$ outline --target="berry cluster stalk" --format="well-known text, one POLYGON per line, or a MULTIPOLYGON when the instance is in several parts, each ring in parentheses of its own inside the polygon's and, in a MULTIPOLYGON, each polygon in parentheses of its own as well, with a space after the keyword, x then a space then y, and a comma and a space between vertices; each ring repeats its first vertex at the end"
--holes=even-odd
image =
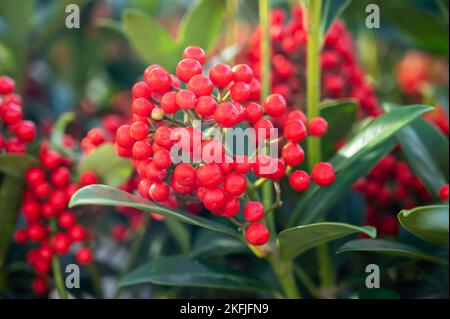
MULTIPOLYGON (((63 278, 61 265, 58 255, 54 254, 51 261, 54 281, 55 286, 57 290, 58 294, 61 299, 67 299, 68 295, 65 286, 64 278, 63 278)), ((57 228, 56 219, 52 218, 50 222, 50 226, 53 233, 57 228)))

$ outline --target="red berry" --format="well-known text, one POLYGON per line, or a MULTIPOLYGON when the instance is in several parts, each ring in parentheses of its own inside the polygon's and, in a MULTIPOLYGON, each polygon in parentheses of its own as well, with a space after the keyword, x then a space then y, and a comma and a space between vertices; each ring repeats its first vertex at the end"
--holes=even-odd
POLYGON ((132 107, 132 109, 133 113, 142 117, 146 117, 150 116, 152 111, 155 107, 151 102, 144 98, 138 98, 133 102, 132 107))
POLYGON ((166 126, 161 126, 155 131, 154 138, 154 142, 160 146, 165 148, 168 149, 174 144, 174 140, 171 139, 171 129, 166 126))
POLYGON ((82 173, 80 177, 80 183, 82 186, 86 186, 99 183, 98 182, 98 178, 95 172, 91 171, 86 171, 82 173))
POLYGON ((190 58, 186 58, 179 62, 176 68, 176 74, 179 79, 187 83, 194 75, 201 74, 202 72, 202 68, 201 64, 197 60, 190 58))
POLYGON ((0 76, 0 94, 4 95, 8 95, 14 92, 15 88, 15 84, 14 80, 7 76, 0 76))
POLYGON ((45 237, 46 233, 46 229, 42 225, 35 223, 30 225, 29 226, 27 232, 28 238, 31 240, 36 241, 40 241, 45 237))
POLYGON ((150 180, 146 179, 141 179, 138 184, 137 187, 138 193, 144 198, 149 198, 149 191, 152 184, 152 183, 150 180))
POLYGON ((305 125, 307 122, 307 118, 303 111, 297 110, 295 110, 290 112, 289 113, 287 117, 287 122, 291 121, 292 120, 299 120, 303 122, 305 125))
POLYGON ((152 152, 152 145, 147 141, 138 141, 133 145, 132 152, 133 158, 137 160, 145 160, 149 158, 151 156, 152 152))
POLYGON ((333 167, 330 163, 323 162, 315 165, 312 171, 312 177, 314 181, 314 182, 320 186, 326 186, 330 185, 334 182, 335 178, 334 168, 333 167))
POLYGON ((132 136, 131 138, 130 129, 130 125, 122 125, 117 129, 116 134, 116 143, 119 145, 124 148, 131 148, 134 144, 136 141, 132 136))
POLYGON ((148 125, 141 121, 136 121, 138 122, 134 122, 130 127, 130 136, 134 139, 138 141, 140 141, 146 139, 149 133, 149 130, 148 125))
POLYGON ((134 84, 134 86, 132 88, 132 94, 135 99, 141 98, 148 99, 151 97, 151 90, 147 83, 143 81, 141 81, 134 84))
POLYGON ((179 109, 179 108, 176 101, 177 92, 175 91, 171 91, 164 94, 161 99, 160 105, 164 112, 168 114, 172 114, 176 113, 179 109))
POLYGON ((226 64, 220 63, 212 66, 209 72, 209 77, 214 84, 215 85, 219 88, 223 88, 229 85, 233 78, 233 73, 231 67, 226 64))
POLYGON ((80 242, 84 240, 85 240, 87 233, 86 235, 86 231, 84 227, 80 225, 75 225, 69 229, 67 233, 68 233, 70 240, 74 242, 80 242))
POLYGON ((149 193, 151 199, 157 202, 161 202, 167 200, 170 194, 170 190, 168 185, 164 182, 155 182, 150 186, 149 193))
POLYGON ((44 170, 38 167, 32 167, 28 169, 27 170, 25 174, 25 180, 29 186, 33 186, 41 183, 45 181, 46 177, 44 170))
POLYGON ((301 170, 297 170, 297 171, 292 172, 289 178, 289 183, 292 188, 296 191, 301 192, 305 191, 309 188, 311 181, 311 179, 307 172, 301 170))
POLYGON ((33 141, 36 137, 36 127, 34 123, 30 121, 26 120, 21 122, 20 122, 15 126, 14 127, 14 131, 16 135, 22 142, 26 142, 27 143, 33 141))
POLYGON ((263 108, 258 103, 252 102, 250 102, 245 105, 245 116, 248 122, 249 121, 250 123, 254 123, 258 121, 263 115, 263 108))
POLYGON ((12 126, 18 124, 22 119, 23 114, 22 112, 22 108, 18 105, 14 103, 10 103, 3 107, 3 109, 1 113, 3 120, 8 126, 12 126))
POLYGON ((267 114, 274 117, 278 117, 284 114, 285 111, 287 107, 287 104, 285 99, 282 95, 278 94, 271 94, 265 99, 264 104, 264 109, 267 114))
POLYGON ((28 200, 23 203, 22 208, 23 213, 29 223, 31 221, 36 221, 39 217, 41 212, 41 208, 40 203, 34 200, 28 200))
POLYGON ((161 94, 167 92, 170 88, 172 83, 172 79, 170 75, 166 70, 159 66, 152 69, 146 74, 144 74, 144 77, 146 82, 149 86, 151 90, 157 93, 161 94))
POLYGON ((224 207, 222 216, 228 218, 232 218, 236 216, 239 213, 240 209, 240 202, 238 197, 227 197, 227 201, 225 207, 224 207))
POLYGON ((171 158, 170 153, 169 151, 165 149, 160 149, 162 150, 159 150, 153 154, 153 162, 156 167, 160 169, 165 169, 171 166, 172 161, 171 158))
POLYGON ((183 90, 183 89, 179 91, 178 92, 176 96, 176 102, 179 108, 183 110, 188 110, 192 109, 196 106, 197 100, 196 95, 192 92, 189 90, 183 90))
POLYGON ((14 241, 19 244, 25 244, 28 239, 28 235, 26 230, 24 229, 17 229, 14 234, 14 241))
POLYGON ((56 233, 52 240, 52 247, 55 252, 62 255, 67 253, 70 247, 71 241, 69 237, 65 234, 61 233, 56 233))
POLYGON ((284 135, 286 139, 293 143, 297 143, 301 142, 306 138, 307 134, 307 133, 305 125, 302 121, 298 120, 291 120, 285 124, 284 131, 284 135))
POLYGON ((213 116, 215 112, 218 105, 218 104, 215 99, 211 96, 202 96, 197 99, 197 103, 196 104, 195 109, 198 115, 205 117, 213 116))
POLYGON ((33 190, 35 195, 41 198, 48 196, 51 190, 51 188, 50 184, 46 182, 42 182, 41 184, 35 185, 33 190))
POLYGON ((183 163, 179 164, 175 168, 173 175, 176 181, 182 185, 187 186, 189 186, 195 184, 196 180, 196 176, 197 174, 195 168, 189 164, 183 163))
POLYGON ((242 116, 240 109, 235 103, 227 102, 219 104, 214 115, 217 123, 218 124, 223 127, 228 128, 232 127, 240 123, 242 116))
POLYGON ((42 295, 48 292, 49 289, 48 284, 45 278, 41 276, 36 276, 32 281, 31 287, 32 287, 33 292, 39 295, 42 295))
POLYGON ((98 128, 94 128, 88 131, 90 132, 87 133, 87 137, 91 140, 94 145, 99 145, 104 143, 106 139, 105 133, 103 130, 103 129, 98 128))
POLYGON ((237 155, 234 164, 233 162, 233 167, 236 173, 241 174, 246 174, 251 170, 252 166, 252 164, 247 156, 243 155, 237 155))
POLYGON ((51 181, 53 185, 58 187, 62 187, 68 184, 70 181, 71 176, 70 175, 70 171, 65 167, 59 167, 51 173, 50 178, 51 181))
POLYGON ((440 188, 439 195, 441 200, 444 201, 448 201, 449 199, 449 184, 446 184, 440 188))
POLYGON ((190 80, 187 85, 187 89, 191 91, 198 97, 202 96, 209 95, 212 93, 214 86, 210 79, 200 74, 193 76, 190 80))
POLYGON ((247 83, 240 81, 239 82, 235 82, 231 87, 230 92, 231 98, 236 102, 241 103, 246 101, 250 98, 251 90, 250 92, 250 87, 247 83))
POLYGON ((250 222, 254 223, 258 222, 262 220, 264 216, 264 207, 261 203, 257 202, 247 202, 244 207, 243 214, 245 219, 250 222))
POLYGON ((234 173, 232 173, 225 176, 224 181, 224 189, 229 195, 239 196, 246 192, 246 180, 242 175, 234 173))
POLYGON ((305 155, 303 150, 301 146, 297 144, 291 143, 287 143, 282 149, 282 157, 284 161, 287 165, 294 166, 296 166, 302 163, 304 159, 305 155))
POLYGON ((203 203, 206 208, 212 212, 221 210, 225 207, 226 203, 226 198, 225 194, 223 190, 219 188, 216 188, 212 189, 208 189, 204 192, 203 197, 203 203))
POLYGON ((269 120, 264 118, 260 118, 254 125, 255 133, 259 140, 260 139, 266 139, 271 138, 273 129, 274 129, 273 123, 269 120))
POLYGON ((248 242, 253 245, 258 246, 265 244, 269 239, 270 236, 267 227, 263 224, 251 224, 246 228, 245 235, 248 242))
POLYGON ((185 48, 182 55, 183 59, 191 58, 196 60, 202 65, 205 63, 206 59, 206 55, 203 49, 199 47, 195 46, 190 46, 185 48))
POLYGON ((62 158, 60 154, 57 152, 49 149, 42 152, 41 153, 40 159, 44 167, 50 170, 54 170, 55 169, 61 164, 62 158))
POLYGON ((209 188, 216 188, 222 183, 223 179, 222 171, 219 165, 212 163, 209 164, 205 164, 199 167, 197 171, 197 180, 199 184, 200 185, 209 188))
POLYGON ((73 212, 66 210, 67 211, 62 211, 58 216, 58 225, 62 227, 68 229, 72 227, 76 224, 76 220, 77 220, 75 215, 73 212))
POLYGON ((316 118, 311 119, 308 125, 308 131, 311 136, 320 137, 322 137, 327 132, 328 128, 328 124, 326 120, 324 118, 320 117, 316 117, 316 118))
POLYGON ((250 83, 253 77, 253 72, 251 68, 246 64, 237 64, 239 65, 235 65, 232 69, 233 74, 233 78, 235 82, 240 81, 247 83, 250 83))
MULTIPOLYGON (((67 206, 69 199, 63 189, 55 189, 50 195, 48 200, 51 205, 55 211, 58 211, 63 209, 67 206)), ((43 211, 43 215, 44 213, 44 209, 43 211)))
POLYGON ((76 252, 75 257, 77 261, 80 265, 87 265, 91 263, 93 259, 93 255, 91 250, 88 248, 85 247, 80 249, 76 252))

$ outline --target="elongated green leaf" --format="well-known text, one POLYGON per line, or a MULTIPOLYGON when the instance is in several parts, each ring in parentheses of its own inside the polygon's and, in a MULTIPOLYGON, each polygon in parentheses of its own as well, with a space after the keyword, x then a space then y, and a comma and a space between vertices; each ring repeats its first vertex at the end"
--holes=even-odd
POLYGON ((72 207, 84 205, 115 206, 133 207, 147 212, 151 212, 175 219, 176 220, 197 226, 239 237, 240 235, 237 231, 230 227, 207 219, 202 217, 167 208, 150 201, 141 198, 115 188, 104 185, 91 185, 78 190, 72 197, 68 207, 72 207))
POLYGON ((213 47, 220 33, 225 13, 226 5, 225 0, 204 0, 197 3, 197 5, 193 6, 183 19, 179 28, 177 37, 177 41, 181 46, 183 48, 190 45, 196 45, 208 50, 213 47))
POLYGON ((323 37, 336 19, 339 19, 344 12, 351 4, 352 0, 325 0, 324 5, 324 12, 321 23, 321 30, 323 37))
POLYGON ((2 268, 8 248, 10 244, 15 225, 16 217, 21 205, 22 196, 24 188, 24 183, 22 179, 18 179, 10 175, 3 175, 3 179, 0 173, 0 269, 2 268))
POLYGON ((232 271, 185 256, 175 256, 173 257, 163 258, 149 263, 133 271, 120 280, 119 285, 123 287, 137 284, 150 283, 162 285, 181 286, 200 287, 230 289, 253 291, 270 291, 270 288, 260 280, 243 274, 232 271))
POLYGON ((171 218, 167 218, 165 222, 168 228, 171 233, 175 238, 183 253, 187 253, 190 249, 191 244, 190 239, 190 235, 189 231, 184 224, 183 224, 178 221, 171 218))
POLYGON ((78 168, 79 175, 80 174, 87 171, 93 171, 99 176, 102 182, 109 186, 117 187, 123 184, 130 176, 132 172, 132 166, 129 160, 124 158, 119 157, 116 153, 113 145, 107 143, 100 146, 91 154, 81 159, 78 168))
POLYGON ((439 198, 439 191, 442 186, 448 183, 449 147, 449 143, 448 138, 441 133, 435 126, 422 119, 418 119, 401 130, 397 135, 403 151, 409 163, 413 170, 422 181, 434 198, 439 198))
POLYGON ((39 165, 39 161, 34 157, 30 155, 26 154, 8 154, 0 156, 0 172, 13 177, 17 179, 23 179, 25 171, 30 167, 39 165))
POLYGON ((435 263, 444 264, 448 264, 448 260, 443 259, 439 257, 430 255, 412 246, 407 245, 400 243, 385 240, 363 239, 358 240, 353 240, 346 243, 338 249, 337 253, 352 252, 371 252, 403 257, 412 259, 423 260, 435 263))
POLYGON ((179 58, 179 49, 174 40, 171 36, 160 24, 150 17, 137 10, 131 9, 125 11, 122 20, 122 26, 127 37, 139 56, 148 64, 159 64, 171 71, 175 67, 177 58, 179 58))
POLYGON ((280 253, 283 259, 292 259, 310 249, 333 240, 352 234, 360 232, 372 237, 376 237, 376 229, 368 226, 362 227, 341 223, 324 222, 322 223, 312 224, 288 229, 281 232, 278 237, 280 248, 280 253))
MULTIPOLYGON (((340 184, 339 180, 348 174, 352 174, 355 178, 355 170, 357 169, 359 161, 376 148, 383 144, 394 136, 401 129, 432 108, 427 106, 417 106, 411 106, 398 108, 384 114, 362 128, 362 130, 353 137, 330 161, 334 166, 336 174, 336 179, 335 183, 340 184)), ((320 191, 327 190, 313 186, 302 196, 289 221, 290 226, 296 225, 299 220, 301 212, 305 210, 305 207, 309 206, 309 201, 320 191)), ((308 216, 304 216, 304 223, 310 223, 316 220, 319 214, 325 214, 327 211, 319 211, 316 209, 314 214, 307 210, 308 216)), ((366 173, 366 170, 360 169, 361 175, 356 177, 355 181, 366 173)), ((390 149, 386 147, 385 151, 390 149)))
POLYGON ((415 208, 411 210, 403 210, 398 214, 398 218, 402 226, 412 233, 427 241, 447 248, 449 244, 449 207, 446 205, 437 205, 435 206, 424 206, 415 208))
POLYGON ((75 119, 75 114, 72 112, 66 112, 61 114, 54 125, 51 132, 50 139, 52 146, 53 147, 60 152, 74 159, 74 153, 70 150, 64 146, 64 139, 65 131, 69 123, 75 119))
POLYGON ((235 238, 221 234, 222 233, 212 232, 207 230, 203 230, 198 233, 197 237, 194 242, 193 249, 191 253, 193 256, 214 255, 224 255, 243 252, 248 252, 248 247, 241 241, 235 238))

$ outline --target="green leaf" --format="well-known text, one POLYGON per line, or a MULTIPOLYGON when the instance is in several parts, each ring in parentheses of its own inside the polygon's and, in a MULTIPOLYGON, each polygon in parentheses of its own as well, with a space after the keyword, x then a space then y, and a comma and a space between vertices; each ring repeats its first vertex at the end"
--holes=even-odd
POLYGON ((26 154, 6 154, 0 156, 0 172, 13 177, 20 180, 24 178, 25 171, 29 168, 33 166, 39 166, 40 164, 38 160, 34 157, 30 155, 26 154))
POLYGON ((175 256, 156 260, 142 266, 126 275, 120 280, 119 285, 123 287, 137 284, 148 283, 163 285, 216 288, 253 291, 270 291, 270 288, 259 279, 253 278, 243 274, 229 270, 185 256, 175 256))
POLYGON ((447 137, 443 134, 432 124, 423 119, 418 119, 401 130, 397 135, 403 151, 411 167, 435 199, 439 199, 439 191, 442 186, 448 183, 448 176, 449 172, 448 168, 449 158, 449 142, 447 137))
POLYGON ((191 8, 188 13, 184 16, 179 28, 177 38, 177 42, 181 44, 181 48, 191 45, 199 46, 206 50, 210 49, 214 46, 222 28, 226 7, 226 0, 203 0, 191 8))
POLYGON ((231 235, 236 237, 240 237, 240 233, 230 227, 207 219, 202 217, 167 208, 145 199, 133 195, 118 189, 104 185, 90 185, 79 190, 73 195, 69 204, 70 208, 77 206, 86 205, 113 206, 118 206, 131 207, 148 212, 155 213, 186 223, 231 235))
POLYGON ((28 36, 31 30, 32 23, 33 7, 33 0, 19 0, 15 1, 0 1, 0 14, 1 18, 5 21, 7 26, 7 30, 5 33, 6 37, 16 48, 26 43, 28 36))
POLYGON ((98 177, 100 177, 101 181, 107 185, 116 187, 121 185, 128 180, 132 172, 133 168, 129 160, 128 159, 119 157, 116 153, 113 144, 105 143, 100 146, 92 153, 82 158, 79 163, 78 170, 79 174, 88 171, 94 171, 98 177))
POLYGON ((357 109, 356 101, 347 99, 345 100, 335 100, 327 101, 321 104, 321 116, 327 120, 328 124, 328 132, 322 139, 322 145, 324 158, 329 158, 335 151, 335 147, 337 142, 345 138, 349 134, 356 119, 357 109))
POLYGON ((425 252, 420 250, 415 247, 404 244, 386 240, 362 239, 358 240, 353 240, 346 243, 338 249, 337 253, 352 252, 370 252, 402 257, 413 259, 429 261, 430 262, 442 264, 448 264, 448 260, 443 259, 439 257, 430 255, 425 252))
POLYGON ((18 179, 11 175, 3 175, 3 180, 0 173, 0 269, 2 268, 8 248, 10 244, 15 225, 17 214, 21 206, 22 196, 25 186, 22 179, 18 179))
POLYGON ((321 30, 322 36, 324 36, 335 20, 339 19, 347 8, 351 5, 352 0, 325 0, 322 19, 321 24, 321 30))
POLYGON ((376 229, 368 226, 360 227, 344 223, 322 222, 324 223, 319 223, 302 226, 299 226, 282 231, 278 237, 281 257, 288 260, 292 259, 310 249, 333 240, 352 234, 360 232, 365 234, 373 238, 376 237, 376 229))
POLYGON ((224 255, 244 252, 248 252, 248 247, 241 241, 229 236, 225 236, 220 233, 203 230, 198 232, 198 234, 194 242, 193 249, 191 253, 194 256, 207 255, 211 256, 212 255, 224 255))
POLYGON ((175 238, 181 249, 183 253, 187 253, 190 249, 190 235, 189 231, 185 226, 185 225, 171 218, 166 218, 165 223, 171 233, 175 238))
POLYGON ((381 15, 382 21, 390 23, 400 31, 402 36, 403 37, 419 48, 437 54, 448 55, 448 30, 446 26, 440 23, 438 19, 433 15, 413 7, 398 7, 394 7, 389 10, 384 10, 381 15), (397 13, 401 11, 401 15, 397 13))
POLYGON ((129 9, 124 12, 122 20, 122 27, 127 37, 142 60, 149 64, 159 64, 171 71, 174 69, 177 60, 180 54, 178 47, 172 37, 160 24, 150 17, 137 10, 129 9))
MULTIPOLYGON (((322 192, 330 192, 332 189, 341 194, 345 191, 335 185, 349 187, 350 182, 355 181, 360 177, 366 174, 374 164, 373 160, 391 150, 388 142, 401 129, 432 108, 427 106, 411 106, 398 108, 384 114, 362 128, 329 162, 333 164, 336 174, 336 180, 334 184, 326 188, 321 188, 316 185, 311 186, 307 192, 302 196, 289 221, 289 225, 293 226, 297 224, 303 211, 307 212, 302 223, 307 224, 316 221, 320 214, 324 215, 333 204, 321 198, 322 192), (310 201, 315 197, 316 198, 315 205, 311 205, 310 201), (372 151, 384 144, 386 144, 379 149, 379 153, 372 151), (318 202, 322 208, 316 206, 318 202), (367 155, 372 152, 372 155, 367 155)), ((330 194, 330 197, 336 200, 340 196, 330 194)))
POLYGON ((50 140, 53 147, 60 152, 74 159, 74 153, 66 147, 64 145, 64 139, 65 131, 69 123, 75 120, 75 114, 72 112, 66 112, 61 114, 54 125, 51 132, 50 136, 50 140))
POLYGON ((398 218, 401 225, 409 231, 426 241, 445 247, 448 247, 449 243, 449 207, 446 205, 437 205, 435 206, 424 206, 415 208, 411 210, 403 210, 398 214, 398 218))

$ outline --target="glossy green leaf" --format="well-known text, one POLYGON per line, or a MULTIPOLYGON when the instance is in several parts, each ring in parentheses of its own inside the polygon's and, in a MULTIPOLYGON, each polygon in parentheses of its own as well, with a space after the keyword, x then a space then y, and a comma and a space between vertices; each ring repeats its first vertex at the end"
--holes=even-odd
POLYGON ((442 186, 448 183, 449 147, 449 142, 447 137, 443 134, 432 124, 423 119, 418 119, 401 130, 397 135, 402 148, 403 153, 406 157, 412 169, 421 180, 429 191, 436 199, 439 198, 439 191, 442 186))
POLYGON ((292 259, 310 249, 333 240, 355 233, 363 233, 373 238, 376 237, 376 229, 368 226, 360 227, 344 223, 322 222, 324 223, 319 223, 295 227, 283 231, 279 234, 278 239, 280 247, 280 253, 283 259, 292 259))
POLYGON ((172 71, 177 60, 180 56, 178 47, 172 37, 160 24, 150 17, 137 10, 129 9, 124 12, 122 20, 122 26, 128 39, 142 60, 149 64, 159 64, 171 71, 172 71))
POLYGON ((66 147, 64 145, 64 137, 66 129, 69 123, 75 120, 75 114, 72 112, 66 112, 61 114, 53 126, 50 136, 50 140, 53 147, 60 152, 74 159, 74 153, 66 147))
MULTIPOLYGON (((432 107, 415 105, 395 109, 382 115, 365 126, 330 160, 334 167, 336 174, 336 179, 335 184, 339 185, 341 177, 348 181, 349 179, 347 176, 351 174, 356 177, 355 181, 360 177, 366 174, 368 170, 362 169, 358 170, 361 175, 356 176, 355 170, 359 167, 359 163, 362 158, 365 163, 365 169, 371 161, 364 158, 375 149, 386 142, 399 132, 398 131, 413 121, 424 113, 432 109, 432 107)), ((325 214, 327 210, 318 210, 316 207, 314 214, 304 208, 310 205, 309 201, 317 194, 320 198, 320 192, 327 191, 327 188, 320 188, 314 185, 302 196, 289 221, 289 225, 293 226, 298 223, 302 210, 308 213, 307 217, 305 214, 303 223, 307 224, 317 220, 320 214, 325 214)), ((389 147, 383 146, 382 151, 389 151, 389 147)), ((330 205, 323 203, 328 209, 330 205)), ((330 186, 329 189, 334 186, 330 186)))
POLYGON ((183 253, 187 253, 190 249, 191 243, 189 230, 185 227, 187 226, 183 224, 178 221, 171 218, 166 218, 165 222, 170 232, 175 238, 183 253))
POLYGON ((351 4, 352 0, 325 0, 324 3, 323 14, 321 24, 321 32, 324 37, 326 33, 336 19, 339 19, 344 12, 351 4))
POLYGON ((96 173, 98 177, 100 177, 102 183, 111 186, 116 187, 121 185, 128 180, 132 172, 133 168, 129 160, 125 158, 120 157, 116 154, 113 144, 105 143, 100 146, 92 153, 86 156, 81 159, 78 168, 79 175, 87 171, 92 171, 96 173))
POLYGON ((193 259, 187 256, 175 256, 156 260, 138 268, 128 274, 120 280, 119 285, 123 287, 137 284, 150 283, 162 285, 213 288, 253 291, 270 291, 270 288, 259 279, 253 278, 246 275, 216 266, 199 260, 193 259))
POLYGON ((437 205, 435 206, 424 206, 415 208, 411 210, 402 210, 398 215, 398 220, 402 226, 412 233, 425 240, 434 244, 445 247, 448 247, 449 243, 449 205, 437 205))
POLYGON ((34 157, 30 155, 26 154, 14 154, 8 153, 10 154, 0 155, 0 172, 13 177, 20 180, 24 178, 25 171, 30 167, 35 166, 39 166, 40 164, 38 160, 34 157))
POLYGON ((143 211, 155 213, 186 223, 235 236, 239 237, 241 235, 237 231, 229 226, 212 221, 202 217, 167 208, 118 189, 104 185, 90 185, 79 190, 73 195, 69 204, 70 208, 77 206, 86 205, 113 206, 117 206, 132 207, 143 211))
POLYGON ((223 234, 206 230, 200 230, 194 242, 193 248, 191 254, 194 256, 209 255, 224 255, 236 253, 247 252, 249 251, 247 246, 241 241, 233 237, 223 235, 223 234))
POLYGON ((14 229, 18 211, 19 211, 21 205, 22 197, 25 186, 22 179, 18 179, 11 175, 0 175, 0 269, 1 269, 6 256, 7 251, 9 247, 14 229))
POLYGON ((181 46, 183 48, 190 45, 194 45, 199 46, 206 50, 210 49, 214 46, 222 28, 226 6, 226 0, 203 0, 194 5, 184 17, 178 30, 177 41, 181 46))
POLYGON ((443 259, 439 257, 431 255, 412 246, 404 244, 386 240, 362 239, 350 241, 346 243, 338 249, 337 253, 352 252, 366 252, 377 253, 408 258, 427 261, 435 263, 444 264, 448 264, 448 260, 443 259))

